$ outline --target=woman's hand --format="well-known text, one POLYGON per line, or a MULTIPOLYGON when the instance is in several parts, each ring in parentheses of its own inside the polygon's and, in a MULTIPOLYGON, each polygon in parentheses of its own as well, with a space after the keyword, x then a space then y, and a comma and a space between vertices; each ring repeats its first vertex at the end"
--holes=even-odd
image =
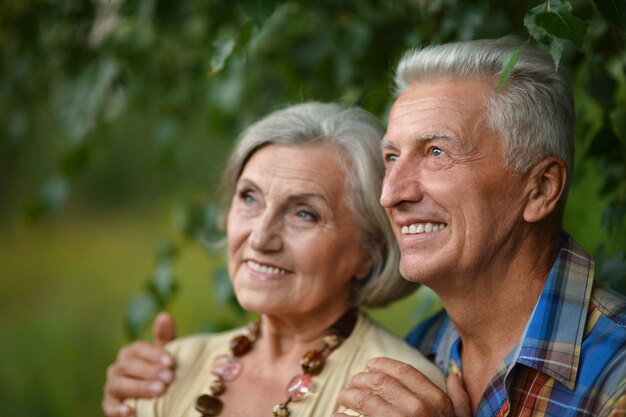
POLYGON ((155 319, 152 330, 154 343, 150 343, 141 341, 133 343, 120 349, 116 361, 108 367, 102 406, 104 412, 107 417, 126 417, 132 415, 134 410, 122 401, 128 398, 149 398, 158 396, 165 392, 167 388, 174 378, 174 358, 164 350, 164 345, 175 338, 175 324, 173 318, 167 313, 160 313, 155 319))

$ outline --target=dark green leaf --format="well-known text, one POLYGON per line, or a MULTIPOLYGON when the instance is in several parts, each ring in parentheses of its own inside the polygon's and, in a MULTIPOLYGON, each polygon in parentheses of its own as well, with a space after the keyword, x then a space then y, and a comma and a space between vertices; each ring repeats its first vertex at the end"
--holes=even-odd
POLYGON ((521 48, 518 48, 513 51, 509 53, 505 59, 504 59, 500 77, 497 89, 498 92, 501 92, 504 87, 506 82, 509 78, 515 66, 519 59, 521 51, 521 48))
POLYGON ((626 34, 626 1, 622 0, 593 0, 598 10, 606 19, 612 23, 619 29, 626 34))
POLYGON ((213 51, 210 63, 210 71, 209 75, 212 75, 220 71, 224 67, 225 63, 230 56, 233 52, 236 45, 236 41, 232 38, 223 38, 216 40, 213 44, 213 51))
POLYGON ((245 15, 259 23, 262 23, 270 17, 276 8, 282 2, 275 0, 242 0, 241 3, 242 10, 245 15))
POLYGON ((144 327, 151 321, 157 310, 157 303, 153 296, 142 294, 132 298, 128 306, 126 317, 126 326, 130 339, 136 339, 144 327))
POLYGON ((622 294, 626 293, 626 253, 623 250, 608 258, 599 260, 598 265, 598 281, 604 283, 614 289, 621 292, 622 294))
POLYGON ((535 22, 537 26, 543 28, 549 34, 562 39, 566 39, 571 41, 580 48, 584 41, 589 24, 568 13, 543 12, 545 13, 540 13, 535 16, 535 22))
POLYGON ((618 137, 621 139, 621 144, 622 148, 626 149, 626 107, 621 107, 613 110, 610 114, 610 118, 613 129, 618 137))
POLYGON ((151 288, 159 302, 159 307, 163 308, 175 293, 176 287, 175 277, 172 272, 172 264, 168 261, 161 261, 156 264, 151 283, 151 288))

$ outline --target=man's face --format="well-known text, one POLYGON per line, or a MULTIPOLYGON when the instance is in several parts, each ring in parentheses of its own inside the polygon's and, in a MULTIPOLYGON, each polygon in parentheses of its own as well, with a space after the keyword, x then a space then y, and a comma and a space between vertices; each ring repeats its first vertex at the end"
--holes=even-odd
POLYGON ((525 195, 523 179, 504 167, 502 139, 486 125, 485 98, 493 89, 482 81, 458 81, 441 79, 413 84, 399 97, 391 110, 388 128, 382 150, 386 171, 380 203, 385 207, 401 250, 400 270, 407 280, 424 283, 435 288, 443 282, 448 287, 459 273, 465 276, 489 272, 515 248, 516 230, 522 222, 525 195))

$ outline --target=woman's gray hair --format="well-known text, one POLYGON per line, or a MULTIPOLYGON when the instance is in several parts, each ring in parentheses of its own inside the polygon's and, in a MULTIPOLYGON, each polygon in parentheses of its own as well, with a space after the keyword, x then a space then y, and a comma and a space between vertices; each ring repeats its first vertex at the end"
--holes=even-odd
POLYGON ((347 179, 345 184, 348 206, 352 212, 360 232, 360 245, 369 254, 373 266, 367 277, 355 284, 353 299, 355 305, 370 307, 382 306, 408 295, 419 286, 402 278, 398 268, 400 253, 384 210, 378 203, 384 175, 384 167, 380 153, 380 145, 384 132, 382 125, 369 113, 359 108, 342 108, 335 104, 310 102, 291 106, 272 113, 248 127, 237 140, 223 176, 220 226, 225 230, 226 216, 236 189, 237 182, 248 160, 259 149, 270 144, 274 144, 301 147, 329 144, 337 145, 341 151, 340 157, 346 162, 347 179))
POLYGON ((430 80, 438 78, 471 79, 486 81, 494 86, 493 94, 486 98, 487 118, 491 129, 503 137, 504 158, 507 167, 519 174, 524 174, 539 161, 549 157, 557 157, 564 160, 572 177, 574 165, 574 137, 575 115, 573 95, 569 81, 562 70, 556 71, 554 62, 549 54, 512 36, 498 39, 452 43, 412 50, 404 55, 397 68, 395 78, 397 93, 401 93, 413 83, 426 79, 430 80), (519 47, 522 52, 502 91, 497 92, 495 87, 498 83, 505 59, 519 47))

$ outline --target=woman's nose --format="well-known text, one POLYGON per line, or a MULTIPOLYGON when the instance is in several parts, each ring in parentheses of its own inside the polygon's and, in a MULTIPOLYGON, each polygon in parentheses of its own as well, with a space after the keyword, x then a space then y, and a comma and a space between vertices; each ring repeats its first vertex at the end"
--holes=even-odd
POLYGON ((258 218, 249 236, 249 243, 251 248, 259 252, 271 252, 280 251, 282 248, 282 238, 277 221, 268 215, 264 215, 258 218))

